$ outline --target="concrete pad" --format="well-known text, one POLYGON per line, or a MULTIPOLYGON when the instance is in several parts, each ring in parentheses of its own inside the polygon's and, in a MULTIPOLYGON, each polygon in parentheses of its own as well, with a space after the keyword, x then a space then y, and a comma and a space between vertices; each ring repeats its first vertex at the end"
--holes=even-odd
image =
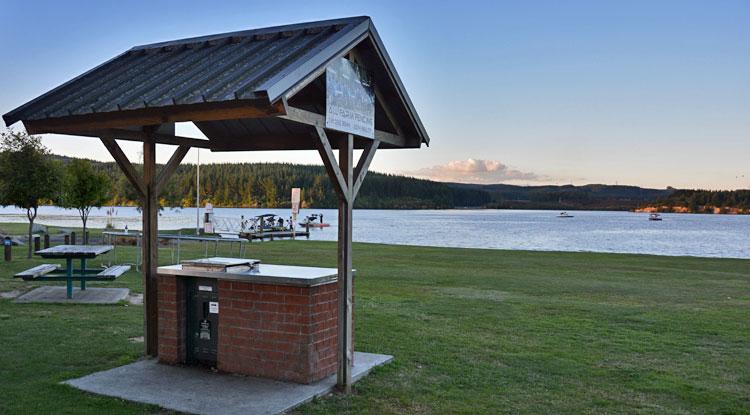
MULTIPOLYGON (((286 412, 317 397, 325 395, 332 391, 336 382, 335 375, 310 385, 289 383, 260 378, 212 372, 206 368, 162 365, 154 359, 145 359, 131 364, 63 382, 84 391, 142 403, 154 404, 166 409, 195 414, 227 415, 234 414, 278 414, 286 412)), ((359 380, 375 367, 391 362, 393 356, 354 352, 353 381, 359 380)))
POLYGON ((12 299, 17 297, 21 295, 23 293, 19 290, 11 290, 13 291, 1 292, 0 293, 0 298, 5 299, 12 299))
POLYGON ((113 304, 127 298, 130 289, 124 288, 95 288, 87 287, 86 291, 74 287, 73 298, 68 300, 65 286, 42 286, 20 296, 15 299, 15 303, 59 303, 74 304, 78 303, 85 304, 113 304))

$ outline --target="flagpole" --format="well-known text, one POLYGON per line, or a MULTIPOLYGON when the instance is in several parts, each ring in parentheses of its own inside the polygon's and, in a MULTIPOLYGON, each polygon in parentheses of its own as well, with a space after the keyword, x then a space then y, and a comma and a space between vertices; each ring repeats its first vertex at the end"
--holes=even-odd
POLYGON ((201 149, 197 148, 197 154, 196 177, 196 235, 199 235, 200 231, 200 150, 201 149))

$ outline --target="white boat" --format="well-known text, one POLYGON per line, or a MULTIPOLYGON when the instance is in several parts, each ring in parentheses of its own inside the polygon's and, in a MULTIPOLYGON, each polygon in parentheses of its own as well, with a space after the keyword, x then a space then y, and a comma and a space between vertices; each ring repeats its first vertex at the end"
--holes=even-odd
POLYGON ((658 213, 651 213, 649 216, 649 220, 652 221, 662 221, 662 218, 660 214, 658 213))
POLYGON ((573 218, 574 216, 569 214, 566 212, 562 212, 556 217, 563 218, 573 218))

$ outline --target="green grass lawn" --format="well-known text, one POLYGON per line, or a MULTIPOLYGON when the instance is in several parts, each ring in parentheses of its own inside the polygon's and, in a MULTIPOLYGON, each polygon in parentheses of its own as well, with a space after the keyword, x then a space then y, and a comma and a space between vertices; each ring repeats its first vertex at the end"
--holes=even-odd
MULTIPOLYGON (((318 400, 299 409, 298 413, 468 413, 750 413, 750 261, 583 253, 562 253, 410 247, 354 243, 354 264, 359 274, 355 281, 355 344, 357 350, 395 355, 395 362, 378 369, 355 385, 355 394, 318 400)), ((121 365, 139 358, 143 345, 130 340, 141 335, 143 306, 23 305, 0 299, 0 391, 0 413, 157 413, 160 409, 91 395, 57 384, 62 380, 121 365)), ((313 241, 277 241, 251 244, 248 255, 267 262, 335 267, 336 243, 313 241)), ((0 291, 26 290, 32 285, 11 279, 13 273, 42 261, 23 259, 24 247, 15 247, 15 260, 0 267, 0 291)), ((108 286, 123 286, 141 292, 140 275, 132 271, 108 286)), ((182 258, 203 256, 201 245, 184 246, 182 258)), ((134 259, 135 248, 117 248, 120 261, 134 259)), ((170 252, 161 250, 161 263, 170 262, 170 252)))

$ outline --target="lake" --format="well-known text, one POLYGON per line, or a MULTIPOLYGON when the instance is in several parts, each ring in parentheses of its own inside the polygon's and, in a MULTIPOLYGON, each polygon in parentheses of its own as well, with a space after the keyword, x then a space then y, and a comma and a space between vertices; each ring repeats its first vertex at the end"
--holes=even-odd
MULTIPOLYGON (((607 252, 739 258, 750 258, 750 216, 679 214, 662 214, 663 221, 649 221, 647 214, 626 212, 580 211, 569 212, 574 218, 558 218, 555 211, 507 210, 354 210, 353 240, 358 242, 472 248, 530 250, 607 252)), ((195 208, 175 209, 167 208, 162 211, 159 221, 162 229, 194 228, 196 221, 195 208)), ((60 226, 81 226, 75 211, 46 206, 40 208, 38 223, 60 226)), ((311 229, 311 240, 337 240, 337 211, 329 209, 304 209, 300 214, 323 213, 325 222, 332 224, 331 228, 311 229)), ((259 209, 215 208, 215 217, 236 220, 242 215, 248 217, 263 213, 276 213, 287 219, 290 215, 289 209, 259 209)), ((113 222, 117 228, 140 229, 140 215, 134 207, 117 207, 113 222)), ((25 213, 10 207, 0 208, 0 222, 26 222, 25 213)), ((93 209, 90 220, 91 227, 103 228, 106 223, 105 209, 93 209)))

